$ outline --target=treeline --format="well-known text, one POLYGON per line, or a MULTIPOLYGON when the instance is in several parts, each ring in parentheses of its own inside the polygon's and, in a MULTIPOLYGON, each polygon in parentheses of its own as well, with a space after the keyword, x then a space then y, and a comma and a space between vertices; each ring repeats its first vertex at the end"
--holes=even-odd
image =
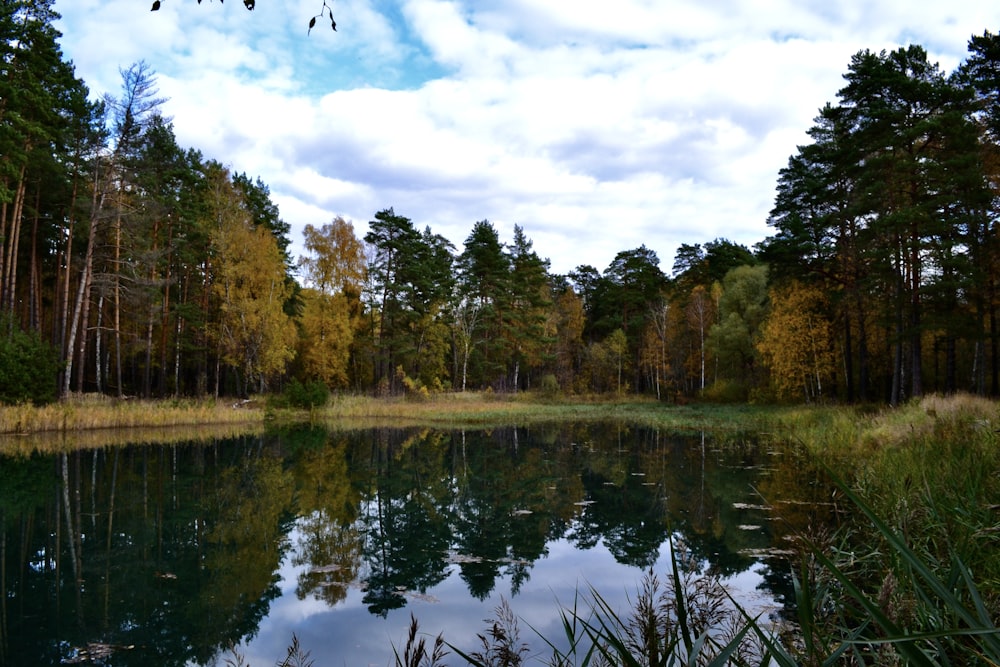
POLYGON ((933 390, 1000 394, 1000 238, 997 227, 1000 150, 1000 38, 988 32, 971 40, 968 59, 947 75, 917 46, 884 53, 860 52, 852 59, 837 101, 822 107, 809 136, 781 173, 770 224, 776 233, 751 249, 724 239, 680 246, 668 275, 651 247, 623 250, 602 270, 585 264, 566 275, 555 275, 520 226, 505 240, 487 219, 474 223, 460 251, 450 241, 389 208, 375 213, 363 237, 343 218, 304 229, 304 257, 290 256, 290 226, 282 220, 266 185, 178 144, 149 67, 140 62, 122 70, 121 91, 96 102, 59 49, 51 0, 17 0, 0 5, 3 56, 0 77, 0 334, 0 401, 43 400, 76 391, 147 397, 244 395, 310 385, 382 395, 457 390, 648 393, 669 401, 697 395, 729 400, 820 399, 898 401, 933 390))

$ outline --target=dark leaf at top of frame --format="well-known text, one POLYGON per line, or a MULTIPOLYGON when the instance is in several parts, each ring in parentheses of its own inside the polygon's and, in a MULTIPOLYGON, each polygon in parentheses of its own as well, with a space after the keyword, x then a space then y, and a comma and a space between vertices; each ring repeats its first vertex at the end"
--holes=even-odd
POLYGON ((255 0, 244 0, 244 4, 247 9, 251 11, 255 10, 255 0))
POLYGON ((160 8, 160 4, 161 6, 160 0, 154 0, 153 4, 152 5, 151 11, 158 11, 160 8))

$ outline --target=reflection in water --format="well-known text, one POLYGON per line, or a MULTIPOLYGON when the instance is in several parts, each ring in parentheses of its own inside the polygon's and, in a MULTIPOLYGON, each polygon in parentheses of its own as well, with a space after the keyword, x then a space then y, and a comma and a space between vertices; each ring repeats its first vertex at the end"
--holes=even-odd
POLYGON ((418 616, 447 626, 449 641, 462 641, 450 631, 488 617, 500 595, 529 607, 537 589, 547 587, 553 617, 557 598, 573 597, 572 589, 614 575, 615 596, 662 560, 671 535, 683 544, 685 562, 721 578, 736 578, 756 566, 778 600, 788 594, 786 569, 760 555, 786 547, 782 536, 793 527, 830 519, 815 501, 825 490, 793 453, 772 453, 745 441, 723 446, 704 436, 683 437, 621 424, 562 424, 543 427, 458 431, 381 429, 347 434, 308 429, 216 441, 212 444, 116 447, 49 456, 0 459, 0 581, 5 593, 0 605, 0 664, 53 664, 109 654, 106 664, 209 665, 228 647, 258 637, 264 664, 284 654, 263 639, 278 633, 286 643, 296 631, 318 663, 388 662, 394 637, 380 623, 419 604, 418 616), (795 508, 790 523, 773 522, 760 497, 795 508), (599 571, 576 569, 597 553, 610 555, 599 571), (307 617, 327 624, 307 642, 307 617))

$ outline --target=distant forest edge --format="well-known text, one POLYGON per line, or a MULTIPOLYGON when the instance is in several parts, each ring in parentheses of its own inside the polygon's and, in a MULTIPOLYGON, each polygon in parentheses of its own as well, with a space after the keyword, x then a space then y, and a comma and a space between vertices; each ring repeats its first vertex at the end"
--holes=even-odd
POLYGON ((463 249, 390 208, 375 213, 363 238, 342 217, 304 230, 305 257, 290 257, 290 227, 280 216, 266 184, 178 145, 152 71, 143 61, 122 69, 121 91, 96 102, 60 50, 51 0, 16 0, 0 4, 0 353, 0 402, 43 402, 77 391, 144 397, 245 395, 309 386, 379 395, 452 390, 642 393, 673 401, 695 396, 726 400, 900 401, 934 391, 1000 395, 1000 37, 987 32, 970 40, 967 61, 946 75, 919 45, 881 53, 861 51, 852 58, 836 102, 821 107, 808 136, 780 173, 769 223, 775 233, 750 249, 725 239, 679 246, 669 275, 652 247, 622 250, 603 271, 584 263, 567 275, 554 275, 521 226, 505 241, 488 219, 473 223, 463 249))

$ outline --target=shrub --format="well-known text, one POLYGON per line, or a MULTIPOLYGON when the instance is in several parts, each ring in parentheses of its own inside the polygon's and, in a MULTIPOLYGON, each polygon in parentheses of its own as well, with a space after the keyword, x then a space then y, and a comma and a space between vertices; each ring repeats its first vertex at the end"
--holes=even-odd
POLYGON ((542 376, 540 383, 540 391, 543 395, 550 396, 554 396, 558 394, 560 387, 557 379, 554 374, 546 374, 542 376))
POLYGON ((703 394, 703 399, 710 402, 727 404, 736 403, 743 403, 747 401, 749 397, 748 387, 744 383, 734 380, 718 380, 706 388, 703 394))
POLYGON ((325 384, 319 380, 311 381, 305 384, 300 383, 297 379, 293 379, 284 392, 289 405, 296 408, 311 409, 325 405, 329 398, 329 390, 325 384))
POLYGON ((50 345, 41 340, 37 332, 26 332, 21 330, 11 316, 5 315, 0 318, 0 403, 11 404, 26 402, 37 404, 45 404, 53 402, 57 395, 57 379, 60 365, 57 351, 50 345))

